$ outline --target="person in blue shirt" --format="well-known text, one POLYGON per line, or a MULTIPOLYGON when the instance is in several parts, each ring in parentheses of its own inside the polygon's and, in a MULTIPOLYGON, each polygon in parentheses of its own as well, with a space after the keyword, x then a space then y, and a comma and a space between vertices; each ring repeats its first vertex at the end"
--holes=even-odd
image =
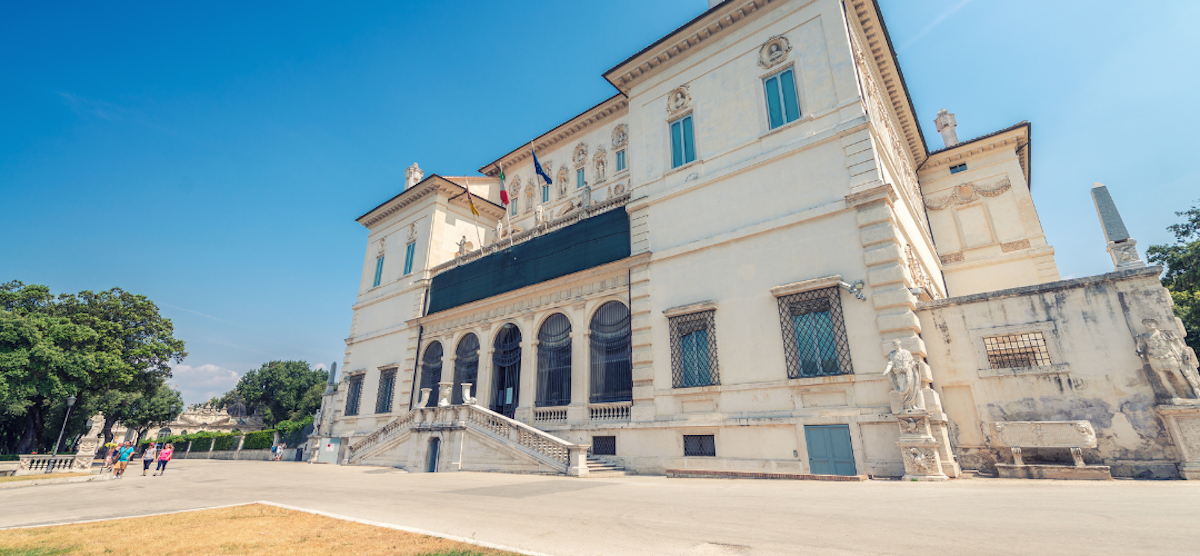
POLYGON ((120 447, 118 453, 118 462, 114 463, 114 467, 116 478, 122 478, 130 459, 134 453, 135 449, 131 441, 125 441, 120 447))

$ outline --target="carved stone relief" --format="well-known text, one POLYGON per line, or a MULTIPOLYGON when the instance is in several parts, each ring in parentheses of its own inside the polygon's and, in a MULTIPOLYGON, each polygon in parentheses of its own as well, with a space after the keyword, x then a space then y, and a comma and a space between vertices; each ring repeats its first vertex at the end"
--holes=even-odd
POLYGON ((409 226, 407 238, 409 240, 415 240, 417 233, 416 227, 416 223, 413 223, 409 226))
POLYGON ((1025 239, 1012 242, 1002 243, 1001 248, 1002 252, 1010 252, 1025 249, 1029 249, 1031 246, 1029 240, 1025 239))
POLYGON ((692 98, 690 94, 689 86, 685 84, 670 92, 667 99, 667 110, 668 114, 675 114, 684 110, 691 106, 692 98))
POLYGON ((612 142, 611 146, 614 151, 626 146, 628 142, 628 126, 625 124, 620 124, 612 131, 612 142))
POLYGON ((960 262, 964 261, 964 256, 962 252, 954 252, 939 256, 940 260, 943 264, 947 264, 956 262, 960 262))
POLYGON ((558 191, 559 198, 564 198, 567 194, 570 174, 566 164, 559 169, 556 182, 558 191))
POLYGON ((990 186, 981 186, 971 182, 964 183, 955 187, 948 193, 926 201, 926 207, 930 210, 938 211, 953 206, 960 206, 978 200, 982 197, 996 197, 1009 190, 1011 186, 1010 179, 1006 176, 990 186))
POLYGON ((588 149, 587 145, 583 143, 579 143, 574 150, 573 161, 576 169, 582 168, 586 165, 588 156, 588 149))
POLYGON ((384 257, 386 250, 386 237, 384 237, 379 240, 377 253, 377 257, 384 257))
POLYGON ((772 37, 765 42, 760 49, 759 56, 759 65, 764 68, 771 68, 787 60, 789 54, 792 48, 788 39, 780 34, 772 37))
POLYGON ((598 147, 593 157, 595 168, 595 183, 602 183, 606 178, 606 168, 607 164, 606 157, 606 150, 602 147, 598 147))

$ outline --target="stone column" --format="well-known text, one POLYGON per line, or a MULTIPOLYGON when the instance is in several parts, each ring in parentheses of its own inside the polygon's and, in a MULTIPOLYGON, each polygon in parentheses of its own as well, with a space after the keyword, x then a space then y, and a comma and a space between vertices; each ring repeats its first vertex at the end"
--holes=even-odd
POLYGON ((584 424, 587 420, 587 406, 589 399, 590 384, 589 375, 589 330, 586 315, 586 303, 581 300, 572 306, 571 316, 572 326, 571 336, 572 340, 571 389, 570 403, 567 410, 567 420, 569 424, 584 424))
POLYGON ((529 424, 533 423, 533 409, 536 392, 536 340, 537 332, 534 328, 535 321, 533 312, 529 312, 522 316, 521 320, 522 324, 521 356, 518 405, 515 415, 516 420, 529 424))
POLYGON ((494 354, 494 349, 490 344, 487 346, 481 346, 478 372, 476 382, 476 396, 478 399, 478 405, 490 409, 495 393, 493 360, 494 354))

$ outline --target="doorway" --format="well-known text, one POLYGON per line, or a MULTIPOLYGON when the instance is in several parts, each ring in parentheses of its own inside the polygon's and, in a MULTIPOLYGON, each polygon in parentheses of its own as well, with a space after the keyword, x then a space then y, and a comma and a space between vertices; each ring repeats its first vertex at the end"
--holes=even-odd
POLYGON ((435 437, 430 441, 428 462, 427 465, 427 472, 434 473, 438 471, 438 463, 440 448, 440 438, 435 437))
POLYGON ((804 428, 809 459, 810 473, 820 475, 857 475, 856 470, 848 425, 809 425, 804 428))
POLYGON ((503 326, 497 335, 494 344, 493 364, 494 376, 494 387, 492 397, 491 410, 513 419, 519 402, 519 390, 521 355, 521 332, 514 324, 508 323, 503 326))

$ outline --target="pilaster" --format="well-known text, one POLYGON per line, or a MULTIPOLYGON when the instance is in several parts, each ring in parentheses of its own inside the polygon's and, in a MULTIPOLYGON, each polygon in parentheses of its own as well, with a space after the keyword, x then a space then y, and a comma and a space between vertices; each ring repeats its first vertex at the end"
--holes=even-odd
POLYGON ((521 355, 518 400, 518 406, 515 413, 515 419, 528 424, 533 424, 533 408, 536 395, 536 385, 537 345, 536 338, 537 332, 534 328, 535 320, 535 315, 530 312, 524 314, 520 319, 522 324, 521 355))
POLYGON ((652 343, 651 290, 649 264, 632 267, 630 273, 632 388, 632 402, 630 417, 631 421, 653 421, 657 415, 654 400, 654 367, 652 343))

